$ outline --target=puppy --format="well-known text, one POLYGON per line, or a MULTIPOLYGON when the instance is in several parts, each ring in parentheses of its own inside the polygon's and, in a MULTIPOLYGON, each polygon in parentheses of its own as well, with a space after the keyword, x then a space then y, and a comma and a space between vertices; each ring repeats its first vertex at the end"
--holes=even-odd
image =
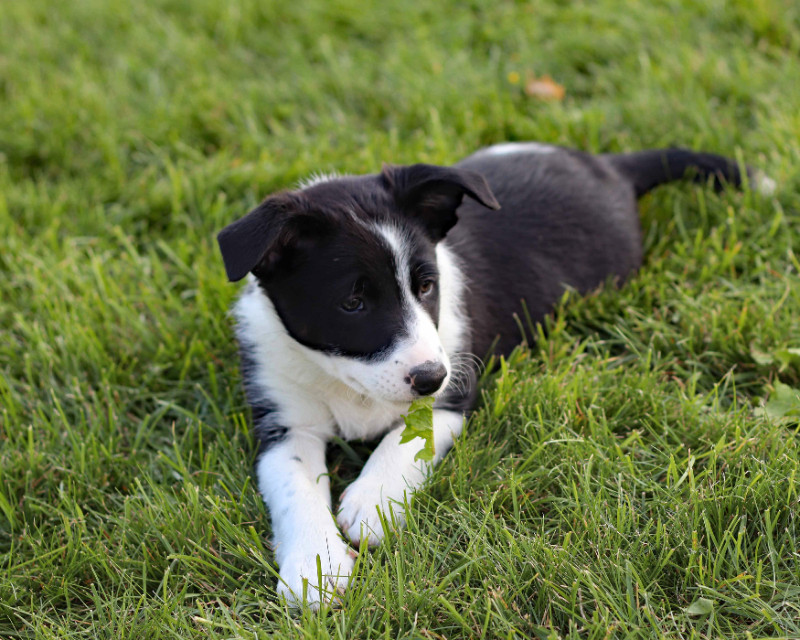
POLYGON ((538 143, 510 143, 484 148, 452 167, 424 165, 387 166, 377 175, 316 178, 297 189, 272 195, 254 210, 222 230, 217 237, 229 280, 249 278, 234 308, 244 384, 260 446, 256 469, 259 487, 272 518, 275 551, 281 578, 278 589, 291 603, 316 605, 346 588, 356 555, 347 543, 376 545, 384 535, 383 522, 403 523, 403 504, 457 438, 476 397, 476 359, 491 352, 508 355, 521 338, 517 321, 525 306, 534 323, 543 320, 567 286, 585 293, 611 278, 621 283, 641 265, 642 247, 636 199, 660 184, 690 175, 697 181, 739 185, 743 179, 735 162, 720 156, 677 149, 600 156, 538 143), (326 444, 335 435, 348 439, 383 438, 359 475, 342 496, 338 511, 333 515, 325 458, 326 444), (401 445, 402 416, 415 398, 433 394, 435 459, 430 463, 413 460, 422 445, 418 439, 401 445), (375 507, 387 515, 382 522, 375 507))

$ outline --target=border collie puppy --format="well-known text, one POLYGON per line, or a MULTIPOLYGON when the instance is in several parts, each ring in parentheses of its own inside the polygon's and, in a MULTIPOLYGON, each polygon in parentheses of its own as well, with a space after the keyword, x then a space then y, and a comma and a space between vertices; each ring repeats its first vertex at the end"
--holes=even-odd
POLYGON ((295 190, 273 194, 249 214, 220 231, 218 239, 229 280, 250 279, 234 307, 245 388, 261 448, 256 467, 258 485, 271 515, 275 550, 281 578, 278 589, 293 605, 305 601, 315 606, 346 588, 356 554, 347 543, 375 545, 385 536, 376 506, 392 521, 403 524, 403 499, 417 489, 459 434, 476 397, 476 360, 490 352, 507 355, 521 339, 516 320, 525 305, 534 323, 544 320, 567 286, 585 293, 612 278, 621 283, 641 265, 642 249, 636 199, 658 185, 690 174, 699 181, 742 183, 736 162, 716 155, 676 149, 598 156, 540 143, 506 143, 483 149, 452 167, 424 165, 385 166, 380 174, 316 178, 295 190), (348 439, 383 438, 357 478, 343 494, 337 511, 332 510, 325 456, 327 443, 335 435, 348 439), (434 462, 414 461, 423 444, 419 439, 401 445, 402 416, 416 397, 434 395, 434 462))

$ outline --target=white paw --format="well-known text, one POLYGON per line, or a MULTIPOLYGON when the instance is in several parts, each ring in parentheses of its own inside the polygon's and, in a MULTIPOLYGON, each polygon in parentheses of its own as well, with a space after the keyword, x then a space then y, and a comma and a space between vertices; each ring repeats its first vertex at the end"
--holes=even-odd
POLYGON ((290 606, 301 607, 304 602, 313 609, 318 609, 321 602, 336 604, 346 588, 355 562, 356 552, 346 545, 337 535, 336 538, 327 537, 327 543, 314 552, 306 550, 293 551, 283 558, 280 568, 280 580, 277 586, 278 597, 284 597, 290 606), (319 557, 323 583, 320 586, 317 557, 319 557))
POLYGON ((385 534, 382 522, 377 510, 380 509, 388 526, 403 527, 405 523, 404 492, 410 496, 413 490, 404 483, 395 487, 380 483, 368 475, 357 479, 343 492, 339 510, 337 514, 337 522, 347 537, 358 547, 365 540, 370 547, 379 544, 385 534))

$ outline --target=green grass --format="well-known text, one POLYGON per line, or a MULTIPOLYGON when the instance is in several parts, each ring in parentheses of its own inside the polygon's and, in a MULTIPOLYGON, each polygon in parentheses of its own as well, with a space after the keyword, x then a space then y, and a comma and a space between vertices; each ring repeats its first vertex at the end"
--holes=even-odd
MULTIPOLYGON (((386 0, 371 7, 354 0, 147 1, 4 2, 0 24, 0 637, 71 638, 384 638, 715 638, 800 637, 800 441, 796 416, 800 381, 800 342, 800 177, 800 4, 787 0, 531 3, 386 0), (268 546, 269 519, 252 483, 253 444, 226 310, 238 289, 226 282, 213 234, 266 195, 314 171, 373 172, 385 161, 451 163, 484 143, 531 138, 600 152, 679 144, 730 154, 766 169, 781 184, 775 197, 683 185, 661 189, 641 204, 647 256, 642 271, 623 288, 565 301, 545 340, 516 354, 505 371, 485 377, 483 400, 465 435, 410 507, 408 528, 361 558, 340 611, 294 614, 275 601, 276 568, 268 546), (524 95, 527 73, 548 74, 567 88, 564 102, 544 103, 524 95)), ((337 495, 365 462, 368 444, 330 452, 337 495)))

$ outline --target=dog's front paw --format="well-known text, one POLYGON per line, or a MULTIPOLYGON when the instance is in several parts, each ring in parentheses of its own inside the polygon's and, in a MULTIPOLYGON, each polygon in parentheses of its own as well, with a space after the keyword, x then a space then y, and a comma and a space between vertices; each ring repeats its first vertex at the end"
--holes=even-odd
POLYGON ((322 602, 335 604, 346 589, 355 562, 356 552, 349 547, 337 536, 333 539, 329 538, 323 548, 314 553, 302 550, 293 551, 282 559, 280 570, 280 580, 277 587, 278 596, 284 598, 292 607, 301 607, 304 603, 314 609, 318 608, 322 602), (322 581, 320 584, 317 557, 322 575, 322 581))
MULTIPOLYGON (((404 494, 407 489, 406 484, 392 488, 380 483, 376 483, 375 478, 367 477, 360 477, 350 485, 342 495, 337 521, 345 535, 357 546, 365 541, 371 546, 378 545, 385 535, 382 521, 378 514, 378 508, 382 512, 386 523, 390 526, 394 523, 397 527, 403 527, 405 523, 404 494)), ((408 489, 409 497, 412 489, 408 489)))

